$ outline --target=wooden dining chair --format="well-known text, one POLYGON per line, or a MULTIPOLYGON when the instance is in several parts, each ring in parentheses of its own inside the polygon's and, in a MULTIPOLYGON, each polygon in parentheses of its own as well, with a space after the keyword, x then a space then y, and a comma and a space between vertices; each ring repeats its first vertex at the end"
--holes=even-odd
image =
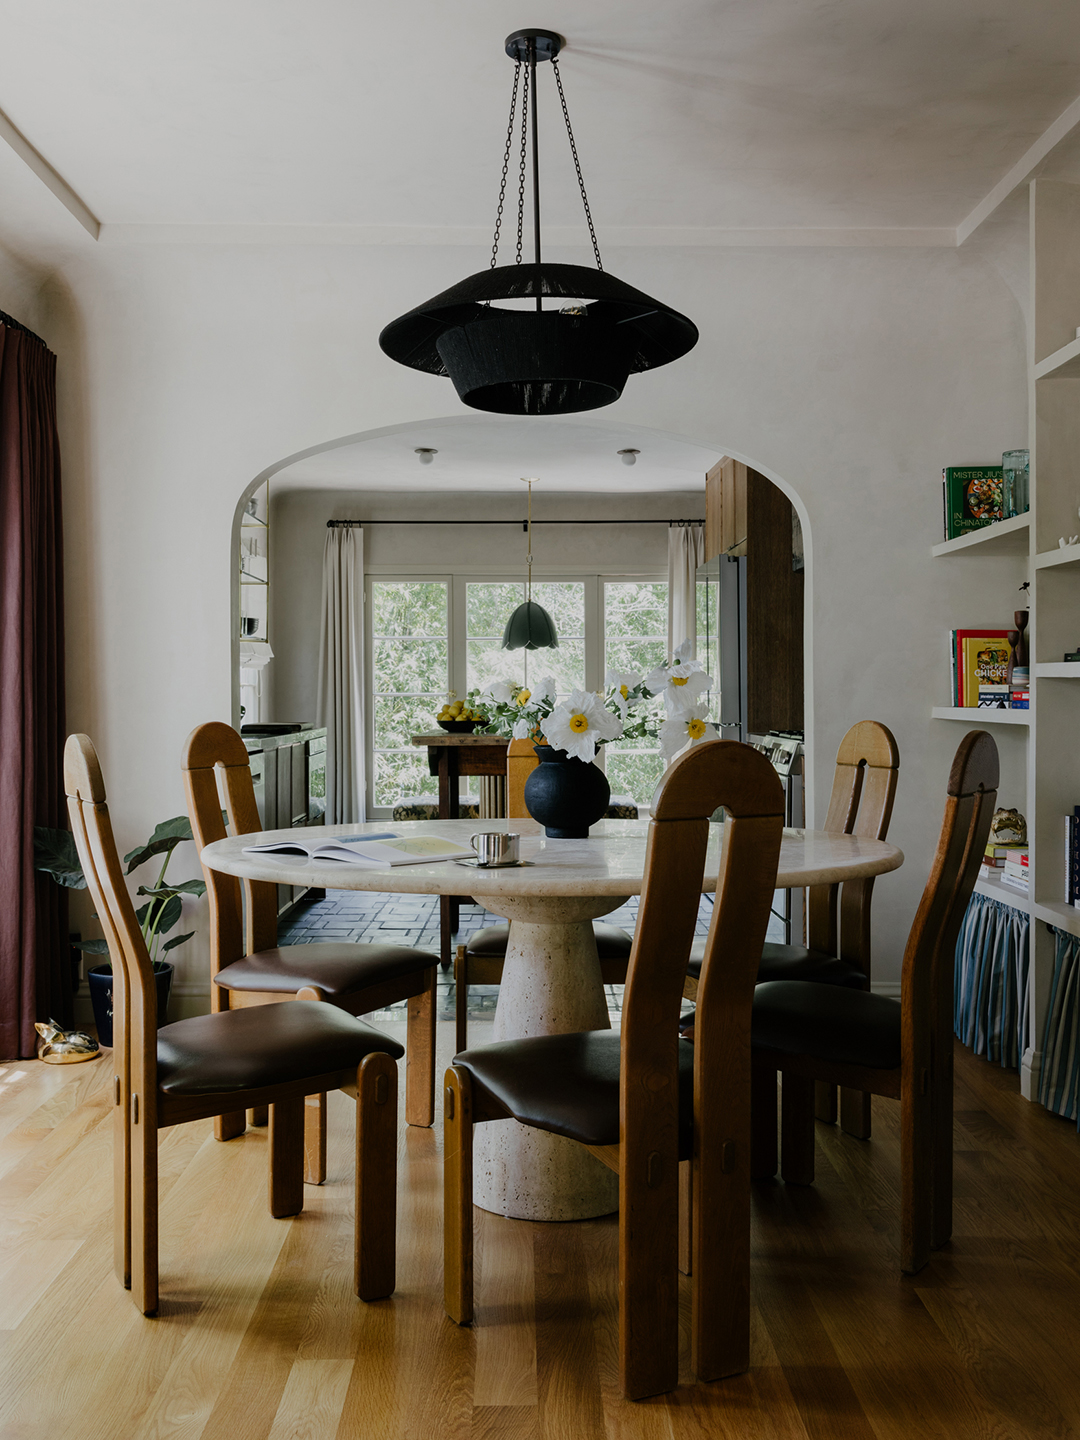
POLYGON ((749 1367, 750 1119, 749 1022, 754 983, 775 883, 785 806, 780 781, 764 755, 734 741, 715 741, 697 746, 673 762, 656 793, 648 834, 642 896, 623 1001, 621 1033, 605 1030, 542 1036, 477 1047, 456 1056, 446 1075, 445 1150, 445 1302, 448 1315, 462 1325, 473 1318, 472 1227, 472 1135, 477 1123, 507 1118, 578 1141, 619 1174, 619 1337, 621 1385, 626 1396, 639 1398, 673 1389, 678 1381, 678 1230, 680 1158, 692 1157, 697 1216, 708 1218, 694 1227, 692 1369, 704 1381, 739 1372, 749 1367), (722 804, 727 811, 715 904, 699 987, 697 1044, 693 1047, 677 1037, 682 982, 698 911, 712 813, 722 804))
MULTIPOLYGON (((875 876, 809 887, 807 911, 807 946, 765 943, 759 968, 759 981, 798 980, 862 990, 871 988, 871 905, 875 876)), ((839 746, 830 801, 823 828, 827 832, 850 834, 880 840, 886 839, 891 820, 899 772, 899 750, 890 729, 878 721, 860 721, 848 729, 839 746)), ((842 1091, 840 1113, 842 1128, 858 1138, 870 1138, 870 1096, 857 1091, 842 1091)), ((836 1088, 823 1085, 816 1092, 816 1116, 831 1123, 837 1119, 836 1088)), ((684 997, 695 998, 701 947, 692 949, 684 997)))
MULTIPOLYGON (((454 963, 455 995, 456 1050, 465 1050, 467 1043, 468 1007, 469 987, 474 984, 497 985, 501 983, 509 939, 509 925, 499 924, 481 928, 456 948, 454 963)), ((603 984, 625 984, 633 938, 624 929, 597 921, 593 923, 603 984)), ((524 800, 524 785, 528 775, 539 763, 530 740, 510 740, 507 758, 507 818, 512 819, 528 818, 528 812, 524 800)))
MULTIPOLYGON (((429 952, 407 946, 334 942, 278 946, 276 886, 268 882, 241 880, 204 866, 211 920, 212 1007, 217 1012, 290 1000, 305 987, 351 1015, 361 1015, 407 1000, 406 1120, 410 1125, 430 1126, 434 1118, 435 977, 438 958, 429 952)), ((220 772, 229 827, 235 836, 261 831, 248 753, 240 735, 225 723, 209 722, 195 728, 185 743, 182 762, 189 818, 198 849, 226 836, 218 782, 220 772)), ((306 1180, 320 1184, 325 1177, 325 1095, 311 1098, 307 1107, 306 1180)), ((215 1129, 219 1139, 231 1139, 245 1129, 244 1114, 223 1116, 215 1129)))
POLYGON ((356 1292, 364 1301, 385 1297, 395 1289, 395 1261, 397 1068, 402 1046, 305 989, 296 1002, 267 1009, 218 1012, 157 1027, 156 987, 150 957, 126 886, 113 835, 98 758, 88 736, 70 735, 64 753, 64 777, 73 834, 90 893, 107 940, 113 971, 114 1257, 117 1274, 144 1315, 155 1314, 159 1304, 157 1131, 161 1128, 263 1105, 270 1106, 269 1209, 279 1219, 303 1209, 303 1117, 305 1096, 341 1088, 357 1098, 356 1189, 354 1272, 356 1292))
POLYGON ((996 801, 999 756, 990 734, 976 730, 965 736, 952 763, 943 822, 930 874, 905 947, 899 1001, 861 990, 780 980, 758 985, 753 1000, 754 1130, 754 1177, 774 1175, 777 1162, 776 1073, 782 1074, 782 1175, 786 1181, 809 1184, 814 1179, 814 1148, 811 1118, 814 1082, 822 1081, 900 1100, 901 1109, 902 1269, 915 1274, 951 1235, 952 1195, 953 983, 956 942, 982 858, 996 801))

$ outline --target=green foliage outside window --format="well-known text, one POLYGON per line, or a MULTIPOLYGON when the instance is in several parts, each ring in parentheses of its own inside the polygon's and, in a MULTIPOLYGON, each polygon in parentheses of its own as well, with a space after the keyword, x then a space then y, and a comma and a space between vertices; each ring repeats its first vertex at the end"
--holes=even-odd
MULTIPOLYGON (((631 581, 609 581, 604 588, 605 642, 605 675, 610 668, 644 674, 667 660, 667 582, 631 581)), ((612 794, 630 794, 638 804, 648 804, 665 767, 657 742, 653 738, 614 741, 606 747, 606 770, 612 794)), ((659 701, 651 701, 649 706, 659 714, 663 707, 659 701)))
POLYGON ((435 729, 435 715, 445 699, 449 683, 448 587, 444 581, 372 581, 371 591, 372 626, 374 770, 372 792, 375 806, 391 806, 404 796, 438 795, 438 779, 429 775, 426 752, 410 745, 409 736, 435 729))

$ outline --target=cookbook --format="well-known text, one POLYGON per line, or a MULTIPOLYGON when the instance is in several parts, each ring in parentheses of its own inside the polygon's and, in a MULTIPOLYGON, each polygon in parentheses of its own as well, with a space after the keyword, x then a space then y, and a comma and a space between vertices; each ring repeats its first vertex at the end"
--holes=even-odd
POLYGON ((333 837, 327 840, 311 842, 294 839, 244 846, 243 853, 305 856, 317 862, 326 861, 365 866, 380 867, 439 862, 474 856, 474 850, 437 836, 425 835, 403 838, 392 832, 370 836, 333 837))

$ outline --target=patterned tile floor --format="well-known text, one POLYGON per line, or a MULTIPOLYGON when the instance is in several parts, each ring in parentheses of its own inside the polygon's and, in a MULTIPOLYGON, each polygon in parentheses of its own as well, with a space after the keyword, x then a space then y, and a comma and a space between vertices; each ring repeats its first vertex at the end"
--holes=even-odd
MULTIPOLYGON (((333 940, 415 946, 439 953, 439 914, 438 897, 328 889, 323 897, 303 901, 283 919, 279 928, 279 944, 298 944, 333 940)), ((469 995, 469 1019, 482 1022, 492 1020, 498 993, 497 986, 472 986, 469 995)), ((457 943, 485 925, 506 923, 474 903, 461 905, 457 943)), ((453 1020, 455 999, 453 973, 440 971, 437 984, 439 1020, 453 1020)), ((603 920, 633 932, 639 902, 634 896, 622 907, 603 920)), ((705 936, 712 915, 712 897, 703 895, 696 928, 698 936, 705 936)), ((608 986, 608 1008, 615 1024, 621 1008, 622 986, 608 986)), ((401 1018, 392 1012, 404 1009, 404 1003, 389 1010, 364 1017, 376 1024, 379 1019, 401 1018)), ((770 923, 769 940, 783 939, 778 919, 770 923)))

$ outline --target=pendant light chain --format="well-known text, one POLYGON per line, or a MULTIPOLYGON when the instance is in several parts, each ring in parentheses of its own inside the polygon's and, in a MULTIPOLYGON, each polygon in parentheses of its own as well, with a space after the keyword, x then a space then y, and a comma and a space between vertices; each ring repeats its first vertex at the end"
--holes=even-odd
POLYGON ((566 126, 569 142, 597 267, 603 273, 603 267, 587 195, 560 74, 557 57, 552 57, 551 64, 556 80, 563 115, 566 126))
POLYGON ((516 256, 515 263, 519 266, 522 262, 523 230, 524 218, 527 157, 528 117, 530 88, 530 68, 524 64, 524 81, 522 89, 521 133, 520 150, 518 210, 517 220, 516 256))
POLYGON ((497 254, 499 246, 508 174, 509 161, 513 140, 515 116, 522 67, 519 62, 515 67, 515 72, 507 134, 502 169, 490 267, 494 269, 497 262, 497 254))

